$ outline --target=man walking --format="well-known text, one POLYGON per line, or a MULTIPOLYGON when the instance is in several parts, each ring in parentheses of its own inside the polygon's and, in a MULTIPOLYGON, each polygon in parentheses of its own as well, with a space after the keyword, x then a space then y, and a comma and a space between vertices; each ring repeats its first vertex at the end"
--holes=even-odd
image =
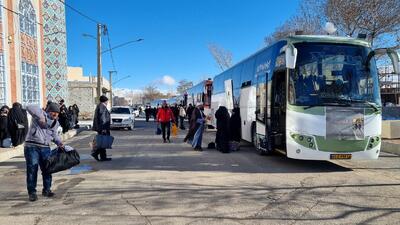
POLYGON ((150 115, 152 110, 150 107, 151 106, 146 106, 145 113, 146 118, 146 122, 149 122, 150 115))
MULTIPOLYGON (((110 135, 110 131, 111 127, 110 128, 111 121, 110 114, 107 108, 108 100, 107 96, 102 95, 101 97, 100 95, 100 102, 97 106, 95 110, 95 113, 93 121, 93 126, 92 130, 96 131, 99 135, 110 135)), ((100 148, 96 148, 98 149, 94 149, 91 155, 94 158, 98 161, 109 161, 112 159, 107 157, 106 149, 100 148), (99 156, 100 154, 100 158, 99 160, 99 156)))
POLYGON ((180 129, 185 130, 184 122, 185 116, 186 118, 186 113, 185 108, 181 105, 180 104, 179 111, 180 125, 180 129))
POLYGON ((37 199, 36 189, 37 181, 38 165, 42 169, 43 185, 42 196, 51 198, 55 194, 51 191, 52 175, 48 174, 43 171, 45 161, 49 156, 51 151, 50 148, 50 143, 53 141, 57 146, 62 148, 63 144, 57 132, 59 125, 57 120, 60 112, 60 106, 56 103, 49 103, 49 104, 44 112, 39 106, 33 105, 27 106, 27 111, 32 115, 32 122, 25 141, 24 154, 26 162, 27 174, 27 188, 30 201, 36 201, 37 199))
POLYGON ((194 109, 195 108, 191 105, 193 104, 189 104, 189 106, 187 108, 186 113, 188 117, 188 120, 190 123, 191 119, 192 113, 194 109))
POLYGON ((170 142, 170 132, 171 122, 172 120, 175 124, 175 119, 172 111, 168 106, 166 101, 164 99, 162 106, 163 107, 159 109, 157 115, 157 122, 161 124, 162 134, 163 140, 165 144, 167 141, 170 142), (167 136, 166 138, 166 134, 167 132, 167 136))

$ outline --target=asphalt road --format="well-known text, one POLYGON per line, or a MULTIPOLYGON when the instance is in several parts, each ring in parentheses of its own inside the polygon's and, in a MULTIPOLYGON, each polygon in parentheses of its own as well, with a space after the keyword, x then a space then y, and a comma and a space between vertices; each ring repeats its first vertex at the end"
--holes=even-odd
MULTIPOLYGON (((53 178, 53 191, 57 194, 55 199, 45 199, 40 196, 37 202, 28 202, 25 185, 25 164, 23 156, 0 163, 0 224, 84 224, 161 224, 331 224, 400 224, 400 157, 384 153, 377 161, 304 161, 288 159, 280 155, 260 156, 248 144, 238 152, 223 154, 213 150, 198 152, 193 151, 190 146, 182 142, 183 131, 168 144, 163 144, 159 136, 154 135, 155 123, 137 122, 135 131, 113 131, 112 135, 116 138, 114 149, 108 151, 113 160, 109 162, 96 162, 89 156, 90 150, 89 144, 94 134, 90 132, 84 132, 67 142, 80 151, 82 160, 81 165, 73 169, 55 174, 53 178)), ((212 140, 213 133, 207 133, 204 144, 212 140)), ((38 178, 38 190, 41 191, 41 178, 38 178)))

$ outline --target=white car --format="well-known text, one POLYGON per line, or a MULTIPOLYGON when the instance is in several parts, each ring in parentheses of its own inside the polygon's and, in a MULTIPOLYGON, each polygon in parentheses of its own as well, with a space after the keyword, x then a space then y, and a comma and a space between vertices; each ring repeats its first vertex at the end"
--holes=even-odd
POLYGON ((135 117, 139 117, 140 111, 139 112, 138 108, 133 108, 133 112, 135 116, 135 117))
POLYGON ((128 128, 129 130, 133 130, 135 122, 135 114, 132 108, 123 106, 115 106, 111 108, 111 128, 128 128))

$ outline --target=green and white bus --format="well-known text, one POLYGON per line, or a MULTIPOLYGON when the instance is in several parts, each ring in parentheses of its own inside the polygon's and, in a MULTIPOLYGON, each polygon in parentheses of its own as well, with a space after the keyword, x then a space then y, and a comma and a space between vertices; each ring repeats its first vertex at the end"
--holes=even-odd
POLYGON ((318 36, 296 35, 277 42, 263 49, 215 77, 213 83, 213 91, 211 101, 211 116, 221 106, 225 106, 229 109, 240 107, 242 125, 241 126, 242 139, 254 143, 260 154, 267 154, 276 150, 286 154, 289 158, 313 160, 352 159, 377 159, 380 153, 381 141, 381 109, 380 90, 375 55, 388 54, 397 73, 399 65, 399 57, 397 53, 389 49, 378 49, 373 51, 367 41, 360 39, 332 36, 318 36))

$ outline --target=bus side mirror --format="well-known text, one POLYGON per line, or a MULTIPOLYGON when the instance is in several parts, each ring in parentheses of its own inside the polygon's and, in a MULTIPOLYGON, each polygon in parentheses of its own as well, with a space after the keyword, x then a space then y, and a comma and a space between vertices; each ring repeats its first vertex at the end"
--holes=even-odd
POLYGON ((380 48, 372 51, 368 54, 367 59, 366 65, 368 68, 369 62, 372 58, 372 57, 377 56, 388 55, 391 60, 393 67, 393 72, 396 74, 400 74, 400 57, 396 50, 395 50, 388 48, 380 48))
POLYGON ((393 65, 393 69, 395 74, 400 74, 400 57, 398 53, 394 50, 388 50, 388 55, 391 60, 391 61, 393 65))
POLYGON ((290 69, 294 69, 296 66, 297 54, 297 50, 292 44, 288 44, 287 48, 286 46, 285 55, 286 67, 290 69))

